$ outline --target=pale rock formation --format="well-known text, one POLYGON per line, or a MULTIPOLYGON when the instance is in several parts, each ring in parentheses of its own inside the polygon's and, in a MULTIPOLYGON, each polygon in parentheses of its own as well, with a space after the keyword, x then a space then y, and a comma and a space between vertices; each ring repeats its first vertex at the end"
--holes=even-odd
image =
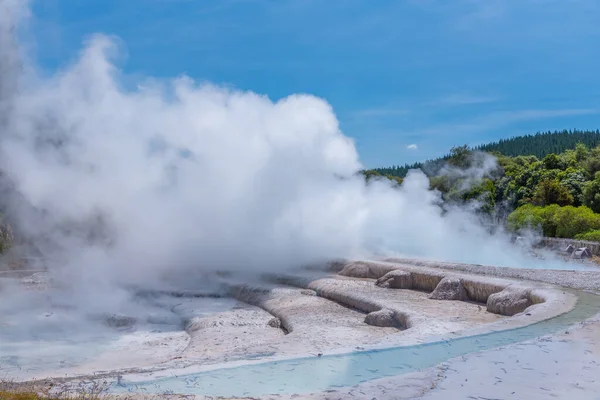
POLYGON ((456 300, 465 301, 469 299, 468 295, 460 279, 455 277, 444 277, 440 282, 435 289, 429 296, 430 299, 439 300, 456 300))
POLYGON ((513 288, 509 286, 500 292, 494 293, 489 296, 487 302, 487 311, 494 313, 508 316, 512 316, 522 312, 533 304, 528 290, 513 288))
POLYGON ((411 273, 401 270, 394 270, 387 273, 376 281, 376 285, 383 287, 391 288, 396 289, 411 289, 413 285, 413 281, 411 273))

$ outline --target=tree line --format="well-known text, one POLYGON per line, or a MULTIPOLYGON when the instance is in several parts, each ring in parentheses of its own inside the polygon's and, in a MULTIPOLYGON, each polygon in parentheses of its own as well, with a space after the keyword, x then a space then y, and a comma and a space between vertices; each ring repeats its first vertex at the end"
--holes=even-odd
MULTIPOLYGON (((569 149, 573 149, 577 143, 583 144, 589 148, 593 148, 600 145, 600 130, 578 130, 570 130, 539 132, 535 134, 514 137, 490 143, 477 146, 472 149, 485 152, 494 153, 499 153, 506 156, 510 156, 514 157, 519 156, 532 155, 540 159, 549 154, 559 154, 569 149)), ((376 172, 381 175, 394 176, 404 178, 410 169, 420 169, 429 175, 435 175, 451 156, 451 153, 442 157, 422 162, 418 162, 411 164, 397 165, 386 167, 375 168, 371 170, 376 172)))
MULTIPOLYGON (((473 148, 466 146, 454 147, 447 156, 421 165, 430 181, 430 188, 440 192, 445 204, 471 204, 482 217, 490 218, 495 223, 502 223, 514 231, 537 230, 546 236, 592 240, 600 240, 600 131, 562 131, 543 133, 505 140, 473 148), (496 163, 492 168, 488 167, 490 155, 494 156, 496 163), (477 179, 473 181, 473 174, 465 171, 480 171, 477 179), (552 153, 552 149, 561 150, 552 153)), ((377 169, 363 172, 369 180, 380 175, 401 184, 403 177, 393 173, 402 170, 396 169, 377 169)))

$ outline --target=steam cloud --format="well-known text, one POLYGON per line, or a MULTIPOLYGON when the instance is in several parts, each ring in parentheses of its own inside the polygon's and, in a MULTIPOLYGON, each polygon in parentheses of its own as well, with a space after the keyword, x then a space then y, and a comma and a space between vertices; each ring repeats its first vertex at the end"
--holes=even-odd
POLYGON ((16 0, 0 0, 0 161, 4 208, 21 232, 39 248, 53 276, 70 290, 79 308, 111 312, 119 308, 121 298, 114 289, 125 284, 152 285, 168 274, 224 269, 271 271, 334 258, 395 254, 487 264, 516 265, 525 261, 511 250, 505 236, 490 237, 472 214, 464 210, 441 211, 439 194, 429 190, 429 181, 420 171, 412 171, 399 189, 383 181, 366 182, 356 173, 361 167, 353 141, 342 134, 330 104, 311 95, 295 95, 276 101, 254 93, 194 82, 186 76, 161 84, 143 81, 135 91, 122 89, 119 69, 110 61, 119 50, 109 38, 99 35, 89 40, 76 62, 50 77, 37 76, 16 42, 16 28, 27 14, 26 3, 16 0))

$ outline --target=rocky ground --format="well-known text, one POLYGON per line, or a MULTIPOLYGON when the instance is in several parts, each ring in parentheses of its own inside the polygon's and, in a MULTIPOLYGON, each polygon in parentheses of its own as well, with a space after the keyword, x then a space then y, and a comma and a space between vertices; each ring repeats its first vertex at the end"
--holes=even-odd
MULTIPOLYGON (((112 362, 123 373, 150 370, 153 377, 176 373, 187 373, 230 365, 237 365, 252 362, 341 353, 357 350, 422 343, 444 337, 455 337, 482 329, 503 329, 511 324, 517 326, 545 318, 549 309, 543 303, 533 307, 531 315, 511 318, 487 311, 485 303, 454 300, 433 300, 425 290, 395 289, 376 285, 376 279, 331 275, 325 277, 320 273, 313 275, 276 277, 263 284, 232 285, 232 294, 239 301, 232 309, 208 315, 194 315, 194 303, 172 309, 184 320, 186 337, 181 336, 183 332, 143 332, 127 333, 113 346, 92 359, 59 369, 61 376, 78 376, 106 370, 112 362)), ((572 299, 567 295, 560 294, 559 298, 548 298, 556 306, 554 312, 571 307, 572 299)), ((39 371, 35 377, 43 377, 49 371, 39 371)), ((494 281, 502 285, 509 285, 510 281, 494 281)), ((544 286, 536 285, 541 290, 547 290, 544 286)))
MULTIPOLYGON (((436 367, 410 374, 376 380, 355 386, 301 397, 309 399, 329 400, 354 398, 439 400, 452 398, 471 399, 559 399, 563 398, 589 400, 600 398, 600 314, 592 318, 558 333, 500 348, 476 353, 450 360, 436 367)), ((388 259, 389 266, 406 265, 417 265, 484 275, 517 278, 552 283, 571 288, 600 291, 600 271, 553 271, 526 269, 515 269, 420 261, 404 259, 388 259)), ((291 396, 266 396, 270 399, 291 399, 291 396)))
POLYGON ((463 272, 474 274, 508 278, 529 281, 543 282, 565 287, 582 290, 591 290, 596 291, 600 290, 600 268, 587 270, 552 270, 529 268, 511 268, 455 263, 396 258, 381 259, 377 262, 388 262, 395 267, 399 264, 403 264, 463 272))

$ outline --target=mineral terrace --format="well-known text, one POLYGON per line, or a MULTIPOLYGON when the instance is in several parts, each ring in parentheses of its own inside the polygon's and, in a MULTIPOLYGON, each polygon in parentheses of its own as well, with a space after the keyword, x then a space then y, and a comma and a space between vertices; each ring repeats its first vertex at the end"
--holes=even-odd
MULTIPOLYGON (((338 262, 293 273, 265 275, 249 283, 230 275, 217 275, 219 290, 213 293, 194 291, 152 291, 139 294, 139 299, 164 312, 154 315, 120 315, 103 318, 106 329, 112 333, 101 345, 83 342, 65 346, 39 341, 37 349, 48 347, 47 352, 25 351, 24 343, 5 343, 0 345, 3 373, 18 381, 35 381, 40 385, 77 382, 93 379, 107 381, 115 397, 125 396, 119 388, 128 387, 126 396, 148 398, 169 391, 171 397, 182 394, 211 399, 212 393, 203 393, 192 383, 175 393, 166 386, 149 394, 144 390, 136 391, 134 384, 171 378, 185 380, 188 376, 232 367, 259 366, 270 361, 317 358, 445 341, 450 344, 460 338, 493 332, 514 331, 568 312, 576 307, 581 290, 597 290, 600 285, 600 272, 523 270, 398 259, 338 262)), ((600 395, 600 317, 592 315, 575 324, 533 339, 487 348, 394 376, 382 376, 353 383, 297 392, 287 392, 274 387, 272 393, 249 394, 254 398, 302 398, 325 399, 361 398, 394 399, 417 398, 429 399, 464 398, 560 398, 568 393, 569 398, 593 399, 600 395)), ((51 283, 44 282, 43 272, 18 278, 28 290, 45 291, 51 283)), ((14 276, 5 275, 1 282, 16 281, 14 276)), ((241 396, 233 390, 227 396, 241 396)))

